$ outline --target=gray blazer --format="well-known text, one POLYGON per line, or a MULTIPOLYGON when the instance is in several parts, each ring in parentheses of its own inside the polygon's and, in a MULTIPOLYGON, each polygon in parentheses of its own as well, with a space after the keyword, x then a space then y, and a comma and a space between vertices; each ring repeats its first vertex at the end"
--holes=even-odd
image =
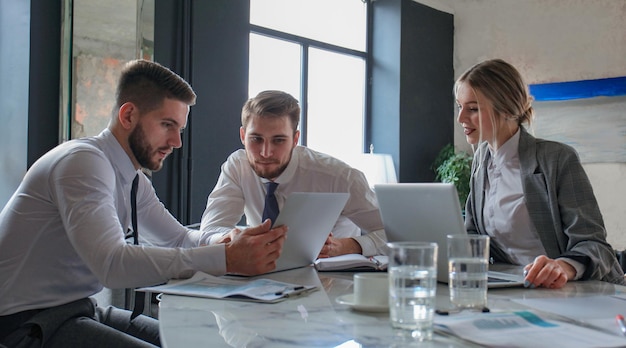
MULTIPOLYGON (((581 164, 576 151, 570 146, 561 143, 535 138, 520 126, 519 156, 523 189, 530 218, 549 258, 565 257, 578 261, 587 266, 581 280, 592 279, 624 284, 624 275, 611 245, 607 243, 603 219, 590 182, 581 164)), ((490 154, 487 143, 483 142, 477 149, 472 165, 472 175, 470 181, 470 192, 466 205, 465 227, 469 233, 486 234, 482 212, 484 207, 485 187, 487 176, 486 168, 490 154)), ((506 253, 493 242, 490 254, 496 261, 512 263, 506 253)))

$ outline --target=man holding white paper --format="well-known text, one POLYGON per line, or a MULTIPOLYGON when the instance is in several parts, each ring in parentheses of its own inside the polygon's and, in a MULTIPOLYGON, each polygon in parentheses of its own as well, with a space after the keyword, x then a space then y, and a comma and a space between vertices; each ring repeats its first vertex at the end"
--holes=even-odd
POLYGON ((47 152, 31 166, 20 185, 0 214, 0 343, 0 347, 152 347, 160 345, 159 322, 141 314, 141 307, 134 313, 111 306, 98 306, 93 296, 106 286, 110 288, 129 288, 160 284, 174 278, 186 278, 198 271, 218 275, 229 273, 255 275, 274 270, 285 239, 286 228, 271 228, 268 223, 249 229, 227 244, 206 246, 205 234, 182 226, 159 200, 150 181, 140 169, 160 170, 169 153, 182 146, 181 135, 187 124, 190 106, 195 104, 196 94, 185 80, 164 66, 152 61, 134 60, 125 65, 119 78, 110 123, 99 135, 68 141, 47 152))
POLYGON ((375 194, 371 189, 363 173, 341 161, 330 156, 298 145, 300 108, 297 100, 287 93, 279 91, 264 91, 246 102, 242 111, 242 125, 240 129, 240 139, 245 148, 233 152, 223 165, 219 179, 208 199, 206 209, 202 217, 200 230, 210 232, 217 232, 211 238, 211 244, 229 240, 232 235, 232 230, 245 214, 248 225, 258 225, 267 218, 265 213, 271 212, 274 208, 266 208, 274 198, 280 209, 291 192, 350 192, 350 197, 319 255, 325 257, 347 254, 362 254, 366 256, 381 254, 386 240, 375 194))

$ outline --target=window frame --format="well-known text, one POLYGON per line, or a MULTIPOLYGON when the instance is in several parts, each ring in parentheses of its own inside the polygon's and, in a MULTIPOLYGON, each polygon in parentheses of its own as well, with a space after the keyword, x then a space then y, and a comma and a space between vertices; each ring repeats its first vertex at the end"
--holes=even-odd
POLYGON ((309 48, 314 48, 328 51, 334 53, 347 55, 363 59, 365 63, 365 86, 363 123, 363 138, 362 151, 368 152, 371 135, 370 131, 371 127, 370 105, 371 101, 371 55, 370 51, 371 43, 371 28, 372 20, 371 1, 367 1, 366 6, 366 46, 365 51, 356 50, 301 36, 265 27, 250 23, 250 34, 255 34, 265 36, 271 38, 290 42, 299 45, 301 49, 300 95, 299 98, 301 109, 300 136, 300 142, 303 146, 307 145, 308 132, 307 131, 308 107, 308 88, 309 52, 309 48))

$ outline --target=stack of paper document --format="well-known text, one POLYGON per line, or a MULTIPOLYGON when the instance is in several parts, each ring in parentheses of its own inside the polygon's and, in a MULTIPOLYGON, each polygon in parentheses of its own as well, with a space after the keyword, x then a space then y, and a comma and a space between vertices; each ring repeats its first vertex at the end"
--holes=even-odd
POLYGON ((334 257, 316 259, 314 266, 319 271, 383 271, 387 269, 388 263, 388 256, 378 256, 366 257, 360 254, 347 254, 334 257))
POLYGON ((316 286, 296 284, 281 282, 269 279, 237 280, 214 276, 201 272, 197 272, 194 276, 186 280, 180 281, 174 281, 167 284, 157 286, 142 288, 137 290, 159 293, 220 299, 244 300, 270 303, 281 301, 289 297, 303 294, 317 289, 316 286))
POLYGON ((435 317, 435 330, 443 334, 452 335, 464 340, 486 347, 622 347, 626 346, 626 340, 623 336, 615 335, 602 331, 557 320, 546 319, 535 312, 523 311, 481 313, 463 312, 457 314, 435 317))

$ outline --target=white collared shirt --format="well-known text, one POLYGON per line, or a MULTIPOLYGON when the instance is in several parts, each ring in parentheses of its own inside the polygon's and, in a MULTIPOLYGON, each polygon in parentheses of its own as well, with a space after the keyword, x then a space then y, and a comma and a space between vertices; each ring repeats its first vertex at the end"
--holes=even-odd
POLYGON ((491 155, 487 165, 487 172, 488 178, 485 189, 485 202, 483 212, 486 232, 490 235, 494 243, 498 244, 516 264, 525 265, 532 262, 537 256, 547 254, 532 223, 527 209, 521 180, 518 150, 520 132, 518 128, 517 133, 513 136, 496 151, 489 149, 491 155))
POLYGON ((124 233, 131 227, 129 198, 132 181, 137 173, 130 159, 108 128, 98 136, 69 141, 58 146, 43 156, 30 168, 21 184, 0 214, 0 315, 6 315, 26 310, 51 307, 94 295, 105 286, 112 288, 128 288, 160 284, 172 278, 189 276, 197 270, 218 275, 225 273, 225 254, 223 245, 193 248, 207 243, 207 237, 198 231, 191 231, 180 224, 165 208, 158 199, 148 178, 140 174, 137 197, 139 238, 153 246, 127 244, 124 233))
MULTIPOLYGON (((338 238, 353 237, 361 246, 364 255, 369 256, 381 253, 385 244, 386 240, 375 194, 371 189, 363 173, 341 161, 330 156, 298 145, 293 151, 291 159, 284 172, 275 180, 279 185, 275 193, 280 208, 282 208, 288 195, 293 192, 349 192, 350 197, 333 230, 333 236, 338 238)), ((201 220, 201 230, 215 233, 213 240, 233 229, 244 214, 248 225, 255 226, 261 223, 265 197, 265 179, 260 178, 251 168, 244 149, 240 149, 231 154, 222 166, 222 171, 214 188, 208 198, 206 208, 201 220)))
MULTIPOLYGON (((547 254, 530 218, 526 204, 521 179, 521 165, 519 159, 519 147, 520 129, 511 138, 496 151, 489 148, 490 154, 487 170, 488 178, 485 189, 485 203, 483 211, 486 231, 490 236, 509 256, 516 263, 522 265, 532 263, 537 256, 547 254)), ((580 279, 584 273, 586 267, 581 263, 569 258, 559 258, 574 267, 576 272, 574 279, 580 279)))

